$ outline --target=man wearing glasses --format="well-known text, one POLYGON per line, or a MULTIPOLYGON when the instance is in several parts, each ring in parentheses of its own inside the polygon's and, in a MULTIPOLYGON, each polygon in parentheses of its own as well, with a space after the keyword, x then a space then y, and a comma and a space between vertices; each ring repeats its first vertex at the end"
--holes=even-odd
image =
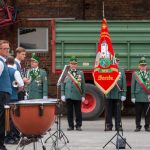
POLYGON ((10 96, 12 93, 12 91, 10 79, 8 71, 8 69, 5 63, 6 59, 6 58, 9 54, 10 46, 9 47, 9 42, 5 40, 0 40, 0 150, 7 150, 4 144, 5 132, 5 114, 4 105, 9 101, 10 97, 10 96))

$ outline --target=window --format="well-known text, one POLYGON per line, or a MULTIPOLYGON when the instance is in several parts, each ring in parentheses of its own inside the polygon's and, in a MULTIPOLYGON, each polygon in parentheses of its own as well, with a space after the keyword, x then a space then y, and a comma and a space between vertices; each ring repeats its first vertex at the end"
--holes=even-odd
POLYGON ((24 48, 28 51, 48 51, 48 28, 43 28, 34 27, 30 28, 19 28, 18 31, 18 46, 20 46, 24 48))

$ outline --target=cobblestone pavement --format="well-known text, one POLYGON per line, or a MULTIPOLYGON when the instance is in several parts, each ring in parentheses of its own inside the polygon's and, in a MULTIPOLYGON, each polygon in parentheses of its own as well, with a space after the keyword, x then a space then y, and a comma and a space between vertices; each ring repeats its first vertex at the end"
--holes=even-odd
MULTIPOLYGON (((56 132, 59 133, 63 133, 59 135, 61 136, 64 132, 64 135, 61 140, 56 140, 58 141, 56 147, 52 145, 54 143, 52 142, 55 138, 55 136, 53 136, 49 139, 45 145, 46 146, 46 150, 61 150, 59 149, 68 150, 102 150, 104 145, 116 134, 116 131, 112 131, 106 132, 104 130, 105 123, 104 118, 100 118, 99 120, 93 121, 83 121, 83 128, 82 126, 83 131, 75 131, 77 130, 71 131, 67 131, 67 121, 65 117, 64 116, 61 120, 61 126, 62 132, 56 132), (64 146, 63 142, 66 141, 65 135, 68 139, 69 141, 70 142, 65 145, 64 146)), ((144 131, 144 128, 139 132, 134 132, 135 126, 135 122, 134 118, 123 118, 122 120, 124 132, 123 133, 123 137, 125 137, 127 142, 132 148, 132 150, 150 150, 150 133, 144 131)), ((116 143, 116 136, 111 143, 111 142, 103 149, 106 150, 115 150, 116 148, 114 144, 113 143, 116 143)), ((44 141, 52 134, 56 131, 56 124, 54 124, 51 131, 45 135, 43 139, 44 141)), ((33 145, 34 144, 30 144, 26 146, 25 146, 24 150, 34 150, 33 145)), ((15 150, 17 146, 18 145, 6 145, 7 149, 10 150, 15 150)), ((43 149, 40 142, 38 142, 37 145, 37 150, 43 150, 43 149)), ((144 121, 142 118, 142 125, 144 126, 144 121)), ((126 144, 126 149, 131 149, 127 146, 126 144)))

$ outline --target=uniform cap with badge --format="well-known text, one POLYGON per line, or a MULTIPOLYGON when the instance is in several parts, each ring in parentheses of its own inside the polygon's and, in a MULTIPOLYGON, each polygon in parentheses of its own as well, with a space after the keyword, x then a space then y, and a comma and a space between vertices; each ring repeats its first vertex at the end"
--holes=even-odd
POLYGON ((118 52, 115 56, 117 62, 118 61, 119 63, 120 59, 119 61, 119 56, 118 52))
POLYGON ((145 57, 141 57, 140 62, 139 60, 139 65, 147 65, 146 58, 145 57))
POLYGON ((31 60, 38 62, 40 61, 39 57, 34 53, 32 53, 31 58, 31 60))
POLYGON ((78 63, 77 58, 76 56, 71 56, 70 59, 70 63, 78 64, 76 63, 78 63))

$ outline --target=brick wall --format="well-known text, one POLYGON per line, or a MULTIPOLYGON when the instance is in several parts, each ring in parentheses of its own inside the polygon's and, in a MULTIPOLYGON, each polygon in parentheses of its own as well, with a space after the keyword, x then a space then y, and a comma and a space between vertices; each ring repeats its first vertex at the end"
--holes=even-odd
MULTIPOLYGON (((102 3, 104 0, 22 0, 17 2, 17 5, 19 9, 20 15, 22 18, 33 17, 45 17, 56 18, 54 17, 62 18, 66 18, 87 19, 91 19, 93 20, 98 19, 102 19, 103 10, 102 3)), ((150 11, 149 9, 150 1, 146 0, 125 0, 127 1, 121 0, 105 0, 105 16, 108 19, 149 19, 150 17, 150 11)))
MULTIPOLYGON (((102 1, 104 1, 104 0, 23 0, 19 1, 15 0, 19 13, 19 17, 21 20, 17 23, 11 26, 0 28, 0 39, 6 39, 10 41, 11 43, 11 48, 14 50, 17 46, 17 31, 18 27, 49 27, 49 52, 39 53, 38 54, 40 57, 42 62, 39 67, 45 68, 47 70, 49 83, 49 96, 52 97, 56 97, 56 85, 59 75, 57 74, 53 74, 51 71, 51 32, 50 21, 30 21, 26 19, 29 18, 73 18, 77 19, 96 20, 101 20, 103 16, 103 12, 102 1)), ((150 19, 150 11, 149 7, 150 5, 150 1, 146 0, 105 0, 105 13, 105 17, 109 20, 120 20, 125 19, 129 20, 131 19, 135 20, 136 19, 140 20, 145 19, 150 19)), ((31 55, 29 52, 27 55, 27 61, 23 65, 27 66, 29 61, 28 61, 31 55)), ((9 4, 12 5, 12 1, 10 1, 9 4)))

